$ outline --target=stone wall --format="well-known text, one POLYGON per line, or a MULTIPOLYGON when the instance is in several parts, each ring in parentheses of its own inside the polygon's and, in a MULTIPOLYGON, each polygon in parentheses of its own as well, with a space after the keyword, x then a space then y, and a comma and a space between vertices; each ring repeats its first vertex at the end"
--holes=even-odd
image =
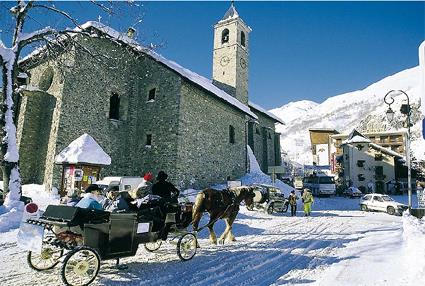
POLYGON ((210 184, 224 182, 229 175, 232 180, 238 178, 244 175, 246 171, 246 147, 245 115, 238 110, 221 101, 207 92, 200 89, 187 82, 184 81, 181 92, 180 117, 178 152, 179 161, 177 171, 180 175, 179 182, 180 186, 204 187, 210 184), (234 126, 235 136, 235 143, 229 143, 229 125, 234 126))
POLYGON ((137 55, 132 52, 118 46, 108 40, 96 39, 90 39, 88 45, 93 52, 101 55, 101 63, 94 60, 92 56, 82 51, 78 52, 72 76, 67 78, 63 96, 62 115, 58 133, 57 148, 58 152, 64 148, 72 141, 84 133, 90 134, 111 157, 113 163, 102 170, 101 176, 115 175, 120 176, 139 176, 148 171, 155 173, 160 170, 171 170, 175 167, 176 155, 176 137, 177 131, 180 78, 173 72, 143 55, 137 55), (119 120, 109 119, 110 97, 114 92, 120 96, 119 120), (152 101, 147 101, 148 91, 156 87, 156 98, 152 101), (146 134, 152 134, 152 146, 146 146, 146 134))
MULTIPOLYGON (((27 154, 22 163, 37 161, 42 162, 45 155, 44 182, 47 188, 53 186, 60 187, 61 167, 54 164, 54 157, 74 140, 84 133, 90 134, 111 157, 112 165, 102 168, 101 177, 113 175, 120 176, 139 176, 150 170, 155 174, 160 170, 167 171, 171 182, 182 187, 204 187, 208 185, 223 182, 229 177, 235 179, 244 175, 247 167, 246 154, 247 139, 246 134, 247 123, 245 114, 217 98, 202 88, 188 81, 162 64, 145 55, 135 53, 108 40, 95 38, 80 38, 81 44, 90 49, 91 53, 78 49, 63 57, 69 57, 66 69, 60 72, 54 68, 52 85, 43 94, 43 98, 53 98, 57 100, 49 103, 44 101, 36 104, 37 108, 29 108, 33 100, 24 99, 22 105, 21 128, 24 132, 19 136, 22 143, 31 139, 31 132, 45 139, 42 143, 32 143, 21 150, 27 154), (113 93, 120 97, 119 119, 109 119, 110 99, 113 93), (41 106, 48 107, 44 120, 36 120, 38 125, 31 126, 25 123, 25 116, 33 117, 40 113, 41 106), (47 147, 44 155, 35 155, 34 149, 41 144, 47 147), (235 143, 229 143, 229 125, 234 127, 235 143), (155 99, 148 100, 149 90, 155 89, 155 99), (151 136, 151 145, 147 145, 147 135, 151 136), (52 124, 48 125, 50 115, 52 124)), ((50 63, 43 63, 31 68, 31 81, 38 82, 50 63)), ((268 152, 265 157, 267 162, 273 161, 274 155, 273 139, 267 139, 268 152)), ((264 117, 259 120, 270 128, 274 128, 274 122, 264 117)), ((43 171, 30 179, 39 182, 43 171)), ((23 167, 29 170, 34 168, 31 164, 23 167)))
POLYGON ((17 127, 17 135, 20 158, 20 166, 23 183, 32 183, 45 184, 48 190, 51 186, 51 175, 53 172, 53 165, 50 163, 55 154, 56 134, 59 121, 64 77, 70 70, 62 64, 65 62, 68 64, 73 62, 74 54, 72 50, 71 52, 59 56, 60 61, 43 61, 39 63, 34 67, 30 65, 26 66, 27 72, 30 76, 29 85, 20 100, 19 113, 17 127))
MULTIPOLYGON (((275 133, 275 121, 262 113, 255 110, 251 109, 258 117, 258 121, 252 125, 252 132, 254 133, 248 135, 250 139, 249 142, 251 149, 253 149, 254 154, 260 167, 263 172, 267 173, 268 169, 268 166, 280 165, 280 144, 278 144, 279 140, 276 141, 275 138, 278 133, 275 133), (277 158, 277 153, 279 155, 277 158)), ((249 129, 251 133, 251 128, 249 128, 249 129)))

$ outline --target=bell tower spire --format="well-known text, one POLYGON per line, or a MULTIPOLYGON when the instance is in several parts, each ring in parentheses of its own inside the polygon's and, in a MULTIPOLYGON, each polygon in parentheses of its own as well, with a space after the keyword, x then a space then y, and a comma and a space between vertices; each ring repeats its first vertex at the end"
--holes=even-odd
POLYGON ((214 37, 213 60, 213 80, 214 84, 232 95, 241 102, 248 105, 248 70, 249 34, 251 30, 240 17, 234 5, 234 1, 231 1, 230 7, 221 20, 214 25, 214 37))

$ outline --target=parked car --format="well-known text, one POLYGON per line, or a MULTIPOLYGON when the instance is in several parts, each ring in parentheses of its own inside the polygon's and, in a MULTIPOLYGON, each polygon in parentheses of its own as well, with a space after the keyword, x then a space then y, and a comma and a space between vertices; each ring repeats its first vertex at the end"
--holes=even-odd
POLYGON ((316 196, 326 195, 327 196, 336 195, 336 187, 334 177, 330 176, 314 175, 310 175, 312 176, 305 177, 303 183, 303 187, 306 188, 310 189, 313 195, 316 196))
POLYGON ((360 209, 363 211, 379 211, 386 212, 391 215, 397 215, 395 214, 401 215, 408 207, 408 206, 395 201, 387 195, 372 193, 374 194, 368 194, 362 197, 360 201, 360 209))
POLYGON ((274 212, 285 212, 288 210, 289 202, 284 196, 279 189, 270 185, 263 184, 257 185, 258 189, 255 191, 254 204, 249 207, 247 205, 247 209, 251 211, 255 209, 262 210, 270 214, 274 212))
POLYGON ((347 197, 354 198, 359 198, 363 196, 363 194, 358 188, 354 187, 349 187, 348 189, 343 192, 343 195, 347 197))

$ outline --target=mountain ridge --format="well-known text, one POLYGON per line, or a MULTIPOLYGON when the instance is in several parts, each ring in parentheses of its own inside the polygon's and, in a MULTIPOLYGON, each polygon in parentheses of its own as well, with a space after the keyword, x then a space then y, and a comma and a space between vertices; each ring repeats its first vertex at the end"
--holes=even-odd
POLYGON ((310 147, 309 128, 332 128, 342 133, 347 133, 356 127, 361 132, 406 130, 401 125, 405 117, 399 113, 399 108, 406 97, 400 93, 394 96, 395 101, 392 107, 396 115, 394 121, 388 122, 385 113, 388 107, 384 102, 384 95, 391 90, 402 90, 408 93, 413 110, 411 118, 414 125, 412 129, 412 145, 413 155, 420 160, 425 160, 425 143, 420 134, 422 114, 419 110, 421 86, 421 72, 420 67, 416 66, 388 76, 362 89, 341 94, 330 97, 321 103, 305 100, 289 103, 269 111, 282 119, 287 125, 277 125, 276 130, 281 133, 281 146, 283 151, 288 154, 290 160, 302 164, 312 164, 312 158, 310 147))

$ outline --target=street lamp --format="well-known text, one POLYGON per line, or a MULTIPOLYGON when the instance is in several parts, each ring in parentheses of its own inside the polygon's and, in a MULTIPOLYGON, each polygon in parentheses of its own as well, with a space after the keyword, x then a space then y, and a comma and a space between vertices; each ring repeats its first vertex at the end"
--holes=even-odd
POLYGON ((391 122, 394 118, 394 112, 391 108, 391 105, 395 102, 394 95, 404 94, 407 99, 407 104, 402 104, 400 110, 402 114, 406 115, 406 124, 408 131, 406 141, 406 157, 408 172, 408 200, 409 212, 411 211, 412 205, 412 199, 411 176, 411 168, 410 149, 410 145, 411 131, 410 133, 411 121, 410 117, 411 115, 411 109, 409 97, 404 91, 400 90, 391 90, 384 96, 384 102, 388 105, 388 109, 386 112, 387 119, 391 122))

